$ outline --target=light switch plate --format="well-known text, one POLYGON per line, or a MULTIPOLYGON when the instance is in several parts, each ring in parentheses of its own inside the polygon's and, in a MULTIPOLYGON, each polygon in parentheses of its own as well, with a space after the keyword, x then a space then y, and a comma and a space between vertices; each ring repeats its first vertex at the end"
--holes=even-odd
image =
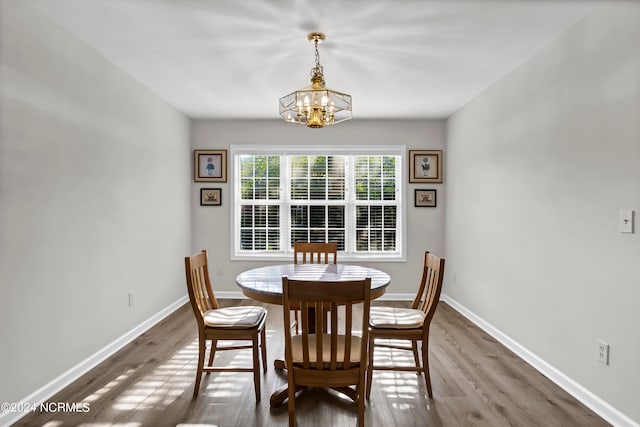
POLYGON ((619 228, 621 233, 634 233, 634 211, 629 209, 620 209, 620 215, 619 228))

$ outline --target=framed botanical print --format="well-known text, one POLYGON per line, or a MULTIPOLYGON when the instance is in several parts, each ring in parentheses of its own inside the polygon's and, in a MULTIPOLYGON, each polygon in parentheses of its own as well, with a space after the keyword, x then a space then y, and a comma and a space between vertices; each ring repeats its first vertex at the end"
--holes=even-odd
POLYGON ((442 183, 442 150, 409 150, 409 183, 442 183))
POLYGON ((221 206, 221 188, 200 188, 200 206, 221 206))
POLYGON ((437 191, 434 189, 415 189, 415 207, 437 207, 437 198, 436 200, 437 191))
POLYGON ((194 182, 227 182, 227 150, 194 150, 194 182))

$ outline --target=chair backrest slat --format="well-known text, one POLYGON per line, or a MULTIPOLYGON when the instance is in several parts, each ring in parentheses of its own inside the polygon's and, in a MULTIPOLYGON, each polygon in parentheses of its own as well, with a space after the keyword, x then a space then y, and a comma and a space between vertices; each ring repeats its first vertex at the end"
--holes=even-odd
MULTIPOLYGON (((347 302, 345 309, 345 346, 345 352, 344 359, 345 369, 350 369, 351 349, 352 325, 353 317, 352 319, 353 305, 351 302, 347 302)), ((363 323, 363 329, 367 328, 363 323)))
POLYGON ((328 369, 334 370, 337 368, 338 352, 338 334, 339 330, 338 325, 338 306, 336 302, 331 302, 329 308, 330 314, 331 316, 330 321, 331 335, 330 368, 328 369))
MULTIPOLYGON (((323 369, 324 362, 323 353, 323 334, 319 333, 315 333, 316 357, 316 369, 321 370, 323 369)), ((316 313, 315 320, 315 331, 322 331, 323 322, 322 321, 323 306, 321 302, 316 301, 314 305, 315 313, 316 313)))
POLYGON ((307 301, 299 303, 302 315, 302 323, 304 326, 302 329, 302 342, 303 354, 304 366, 307 370, 309 367, 310 360, 309 353, 309 319, 308 321, 309 305, 307 301))

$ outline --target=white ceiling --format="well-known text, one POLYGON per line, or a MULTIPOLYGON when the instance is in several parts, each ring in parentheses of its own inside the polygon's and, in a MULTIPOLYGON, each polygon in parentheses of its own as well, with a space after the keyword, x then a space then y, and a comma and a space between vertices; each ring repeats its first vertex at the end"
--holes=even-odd
POLYGON ((328 39, 319 48, 327 86, 353 95, 353 118, 419 118, 446 117, 464 105, 592 10, 597 2, 572 0, 523 1, 518 0, 480 1, 318 0, 314 2, 302 0, 31 0, 41 11, 114 64, 189 116, 200 118, 278 118, 278 98, 309 84, 309 72, 314 64, 313 46, 305 38, 310 31, 323 31, 328 39))

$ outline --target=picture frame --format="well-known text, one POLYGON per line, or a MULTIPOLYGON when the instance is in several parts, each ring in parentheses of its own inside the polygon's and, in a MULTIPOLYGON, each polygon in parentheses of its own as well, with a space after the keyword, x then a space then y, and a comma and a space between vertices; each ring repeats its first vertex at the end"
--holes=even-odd
POLYGON ((220 206, 222 203, 221 197, 221 193, 222 189, 220 188, 200 188, 200 206, 220 206))
POLYGON ((227 150, 205 150, 199 149, 194 151, 194 182, 227 182, 227 150))
POLYGON ((442 150, 409 150, 409 183, 442 183, 442 150))
POLYGON ((415 207, 437 207, 437 190, 433 189, 415 189, 415 207))

